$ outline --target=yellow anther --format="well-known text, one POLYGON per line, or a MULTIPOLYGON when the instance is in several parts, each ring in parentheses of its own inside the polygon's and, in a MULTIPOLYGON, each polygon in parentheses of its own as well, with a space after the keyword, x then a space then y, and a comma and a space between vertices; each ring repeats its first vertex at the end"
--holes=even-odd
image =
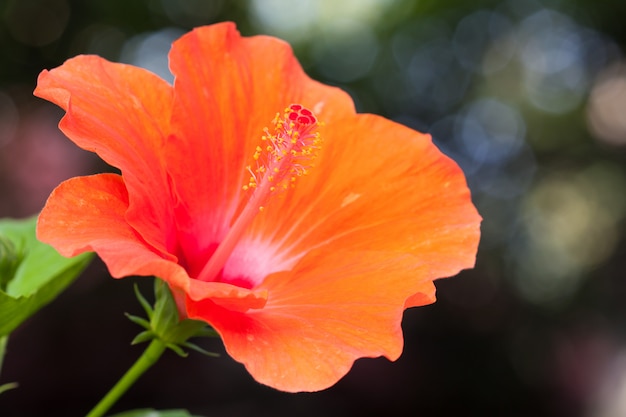
POLYGON ((246 167, 252 176, 243 189, 248 190, 254 189, 255 194, 273 193, 279 190, 286 190, 294 185, 296 178, 307 174, 309 169, 313 166, 313 161, 317 156, 322 142, 321 137, 317 129, 320 124, 311 111, 300 105, 291 105, 285 109, 283 114, 277 113, 272 123, 274 128, 264 128, 260 146, 256 146, 252 158, 255 162, 256 168, 246 167))

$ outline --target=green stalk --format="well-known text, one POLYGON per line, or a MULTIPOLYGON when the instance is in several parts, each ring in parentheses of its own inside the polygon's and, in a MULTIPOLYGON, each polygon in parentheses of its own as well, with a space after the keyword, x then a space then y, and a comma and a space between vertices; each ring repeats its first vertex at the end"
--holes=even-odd
POLYGON ((87 415, 86 417, 102 417, 133 384, 137 379, 153 365, 154 365, 166 349, 166 345, 158 339, 153 339, 142 355, 117 383, 87 415))

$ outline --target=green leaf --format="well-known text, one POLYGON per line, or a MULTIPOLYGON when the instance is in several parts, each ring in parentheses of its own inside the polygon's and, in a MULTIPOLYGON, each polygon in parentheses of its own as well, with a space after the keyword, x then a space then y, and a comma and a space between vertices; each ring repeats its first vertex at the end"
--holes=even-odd
POLYGON ((0 289, 5 290, 9 282, 15 275, 15 273, 22 259, 23 255, 12 240, 11 240, 6 236, 0 234, 0 289))
POLYGON ((7 391, 14 389, 18 387, 18 384, 16 383, 5 383, 7 384, 0 385, 0 394, 1 394, 7 391))
POLYGON ((18 264, 11 276, 3 276, 0 280, 4 285, 0 290, 0 336, 7 335, 25 320, 51 301, 75 279, 84 269, 92 258, 94 254, 85 254, 72 258, 65 258, 58 254, 54 248, 37 240, 35 232, 36 224, 36 217, 21 220, 5 219, 0 219, 0 236, 12 243, 17 254, 18 264))
POLYGON ((184 410, 165 410, 159 411, 151 409, 141 409, 137 410, 127 411, 109 417, 201 417, 191 415, 188 411, 184 410))

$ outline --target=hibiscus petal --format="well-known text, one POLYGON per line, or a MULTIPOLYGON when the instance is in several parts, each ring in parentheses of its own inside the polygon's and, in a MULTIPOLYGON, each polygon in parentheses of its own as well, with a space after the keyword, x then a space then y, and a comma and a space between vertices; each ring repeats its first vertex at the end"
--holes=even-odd
POLYGON ((358 252, 350 254, 341 253, 320 258, 318 253, 309 255, 293 271, 275 274, 269 277, 260 288, 268 291, 268 300, 265 308, 243 314, 225 309, 208 300, 187 304, 189 316, 208 320, 221 335, 229 355, 243 363, 257 381, 285 391, 315 391, 329 387, 347 373, 356 359, 363 357, 377 357, 383 355, 394 361, 401 354, 403 344, 401 322, 405 299, 411 294, 422 291, 427 294, 432 293, 432 282, 417 279, 427 267, 411 256, 399 257, 379 252, 358 252))
MULTIPOLYGON (((245 167, 251 163, 255 148, 260 142, 264 127, 269 126, 277 112, 281 112, 292 102, 319 109, 319 116, 331 118, 354 113, 353 103, 347 94, 337 88, 326 86, 310 79, 303 71, 288 44, 275 38, 261 36, 242 38, 232 23, 223 23, 196 29, 175 42, 170 54, 170 67, 176 77, 174 85, 176 98, 172 121, 174 136, 168 146, 168 167, 174 181, 182 212, 177 215, 188 260, 203 259, 202 252, 213 243, 220 241, 228 229, 241 197, 241 189, 250 175, 245 167)), ((188 265, 191 271, 197 269, 195 265, 188 265)))
POLYGON ((117 278, 132 275, 171 275, 171 269, 183 269, 175 264, 175 258, 165 259, 143 241, 139 235, 125 220, 125 213, 128 207, 128 194, 122 177, 114 174, 100 174, 92 176, 73 178, 62 183, 53 191, 39 217, 37 228, 37 235, 40 240, 53 246, 64 256, 74 256, 83 252, 96 251, 107 265, 111 274, 117 278))
POLYGON ((455 162, 444 155, 432 144, 430 137, 380 117, 371 115, 359 115, 325 127, 324 135, 326 139, 318 162, 309 175, 301 179, 291 193, 275 200, 256 218, 247 238, 253 240, 263 237, 277 248, 275 258, 283 264, 293 264, 308 252, 316 248, 329 255, 346 251, 382 251, 392 254, 412 254, 428 267, 425 278, 432 279, 454 275, 462 269, 473 266, 480 235, 480 217, 472 203, 462 172, 455 162))
POLYGON ((145 239, 164 252, 167 225, 171 216, 166 175, 163 169, 163 147, 169 127, 169 119, 172 103, 172 88, 163 80, 146 70, 128 65, 112 63, 96 56, 79 56, 65 62, 62 66, 49 71, 44 70, 39 77, 35 95, 53 102, 67 111, 59 125, 61 130, 80 147, 95 152, 108 163, 121 169, 130 198, 130 205, 127 217, 145 239))

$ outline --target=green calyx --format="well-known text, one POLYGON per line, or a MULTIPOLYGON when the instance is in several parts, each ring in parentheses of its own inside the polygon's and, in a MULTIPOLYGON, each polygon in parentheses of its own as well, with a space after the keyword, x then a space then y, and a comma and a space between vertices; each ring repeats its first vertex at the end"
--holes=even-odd
POLYGON ((215 353, 207 351, 187 340, 193 337, 219 337, 217 333, 204 322, 188 319, 180 320, 176 304, 169 288, 163 281, 157 278, 154 285, 155 301, 153 308, 135 286, 135 294, 147 315, 147 319, 133 315, 125 314, 132 322, 146 329, 137 335, 132 342, 133 345, 157 339, 164 343, 166 347, 172 350, 180 356, 185 358, 188 354, 184 348, 196 351, 209 356, 220 356, 215 353))

